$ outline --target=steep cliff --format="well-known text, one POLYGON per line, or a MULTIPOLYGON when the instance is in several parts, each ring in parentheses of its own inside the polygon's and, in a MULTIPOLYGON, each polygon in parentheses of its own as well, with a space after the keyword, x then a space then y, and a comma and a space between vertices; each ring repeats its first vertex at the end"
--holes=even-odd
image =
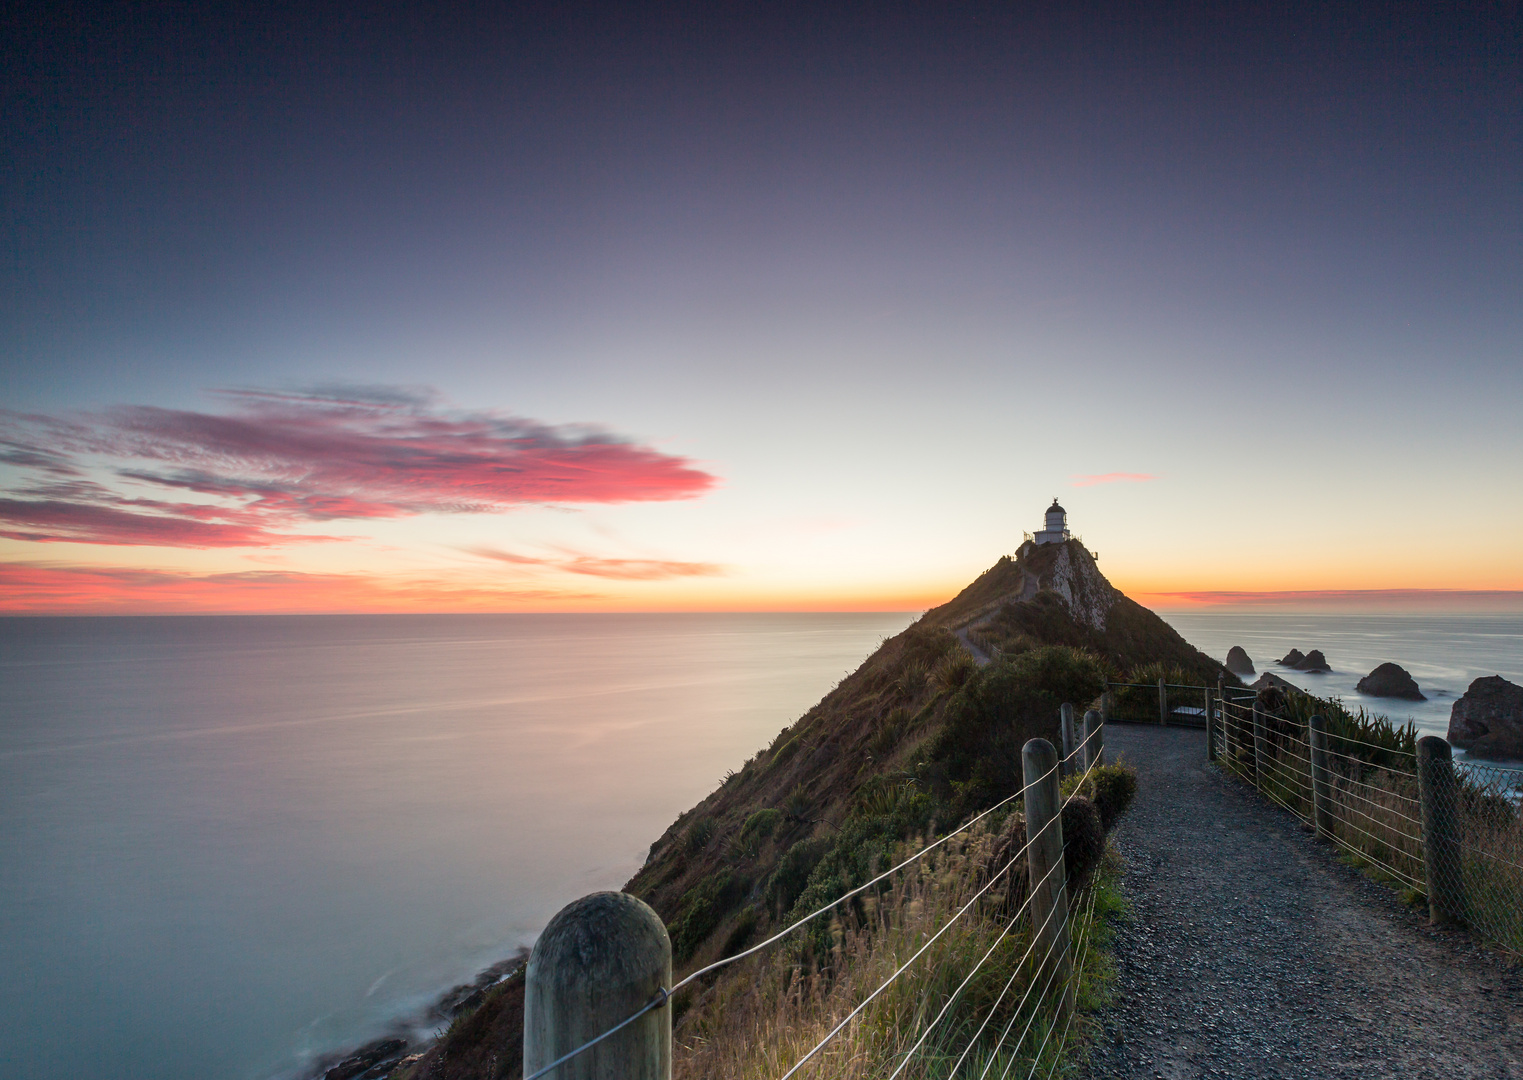
MULTIPOLYGON (((1222 665, 1194 649, 1160 619, 1111 587, 1081 542, 1026 546, 1014 557, 1004 557, 955 597, 883 644, 819 702, 678 819, 652 844, 646 864, 624 887, 650 904, 668 924, 678 975, 735 951, 867 878, 904 839, 950 828, 1020 787, 1020 747, 1033 736, 1058 742, 1058 707, 1064 700, 1085 705, 1100 695, 1106 679, 1146 664, 1171 666, 1213 683, 1222 665)), ((468 1080, 479 1075, 469 1061, 481 1060, 472 1040, 517 1038, 518 1001, 507 988, 406 1074, 412 1080, 468 1080)), ((674 1001, 679 1039, 690 996, 674 1001)))

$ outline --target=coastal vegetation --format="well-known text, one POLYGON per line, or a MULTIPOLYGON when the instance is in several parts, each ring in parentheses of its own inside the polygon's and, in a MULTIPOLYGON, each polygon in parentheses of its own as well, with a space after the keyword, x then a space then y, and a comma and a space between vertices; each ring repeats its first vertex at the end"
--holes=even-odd
MULTIPOLYGON (((1070 701, 1082 708, 1098 699, 1108 679, 1138 663, 1170 663, 1214 676, 1221 666, 1189 646, 1166 624, 1110 587, 1080 543, 1073 542, 1002 559, 954 599, 882 643, 865 662, 668 828, 625 889, 649 903, 667 923, 679 977, 762 940, 894 865, 896 858, 948 833, 1021 789, 1021 747, 1035 737, 1060 745, 1059 705, 1070 701), (994 659, 981 667, 958 637, 972 625, 991 643, 994 659)), ((991 853, 1018 851, 1025 838, 1018 798, 909 868, 774 946, 692 985, 672 1000, 677 1067, 680 1075, 771 1075, 816 1032, 827 1031, 919 941, 989 881, 991 853)), ((880 997, 851 1023, 850 1060, 821 1056, 825 1073, 879 1074, 911 1049, 926 1004, 943 1005, 943 979, 959 980, 972 969, 965 959, 994 949, 989 961, 909 1062, 914 1076, 945 1076, 952 1047, 966 1046, 1006 980, 1019 1001, 1034 973, 1021 967, 1029 927, 1009 920, 1026 889, 1024 860, 1014 860, 1004 881, 941 938, 914 979, 880 997)), ((1105 921, 1118 907, 1112 873, 1099 868, 1106 834, 1135 792, 1135 775, 1122 766, 1095 769, 1064 809, 1063 822, 1077 941, 1090 947, 1079 989, 1081 1005, 1099 1000, 1106 980, 1105 921)), ((495 1018, 469 1021, 396 1075, 398 1080, 469 1080, 510 1075, 505 1057, 488 1073, 452 1064, 481 1058, 470 1040, 514 1040, 512 990, 481 1006, 495 1018)), ((1039 1017, 1024 1036, 995 1051, 998 1023, 972 1042, 974 1054, 1023 1054, 1061 1055, 1085 1023, 1050 1037, 1039 1017)))

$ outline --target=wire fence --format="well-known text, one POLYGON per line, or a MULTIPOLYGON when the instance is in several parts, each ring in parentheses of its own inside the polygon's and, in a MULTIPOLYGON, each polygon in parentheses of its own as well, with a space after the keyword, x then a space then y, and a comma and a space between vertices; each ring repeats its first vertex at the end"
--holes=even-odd
POLYGON ((1370 873, 1400 889, 1410 901, 1427 898, 1437 920, 1466 925, 1476 938, 1515 957, 1523 955, 1523 771, 1451 759, 1447 743, 1432 737, 1417 742, 1414 752, 1323 729, 1321 716, 1304 720, 1255 706, 1253 697, 1228 694, 1213 711, 1209 732, 1214 756, 1225 772, 1256 788, 1265 798, 1305 821, 1370 873))
MULTIPOLYGON (((1021 789, 886 870, 798 919, 764 941, 692 972, 615 1026, 524 1077, 539 1080, 693 983, 781 942, 858 897, 867 900, 902 881, 913 868, 922 878, 942 879, 946 864, 981 820, 1046 784, 1057 812, 1034 832, 1027 816, 1024 843, 1003 853, 980 886, 972 880, 958 896, 958 907, 936 927, 917 934, 913 951, 870 991, 859 994, 829 1030, 778 1074, 778 1080, 858 1074, 856 1069, 842 1070, 842 1055, 828 1053, 833 1043, 862 1037, 865 1012, 892 987, 913 975, 922 957, 947 958, 936 944, 964 919, 989 920, 992 911, 1008 910, 1017 894, 1025 894, 997 927, 992 941, 947 993, 948 971, 920 979, 925 991, 917 993, 909 1024, 892 1024, 896 1063, 887 1078, 895 1080, 908 1070, 949 1080, 961 1075, 985 1080, 998 1064, 1000 1080, 1012 1074, 1032 1078, 1044 1067, 1050 1076, 1059 1066, 1074 1025, 1075 981, 1089 958, 1093 934, 1094 888, 1086 882, 1071 899, 1061 844, 1063 811, 1077 798, 1101 761, 1103 726, 1096 723, 1041 775, 1025 778, 1021 789), (1057 844, 1058 856, 1038 880, 1018 879, 1019 871, 1029 864, 1034 845, 1057 844), (991 964, 1010 973, 994 1000, 968 991, 985 980, 991 964), (1072 785, 1066 798, 1057 798, 1059 776, 1069 774, 1072 785), (979 1016, 978 1027, 964 1035, 979 1016)), ((855 1049, 847 1057, 862 1057, 855 1049)))

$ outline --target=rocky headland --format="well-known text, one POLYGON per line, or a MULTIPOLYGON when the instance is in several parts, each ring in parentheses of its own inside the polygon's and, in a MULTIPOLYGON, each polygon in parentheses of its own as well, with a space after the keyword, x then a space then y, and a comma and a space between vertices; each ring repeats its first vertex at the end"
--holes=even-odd
MULTIPOLYGON (((1021 746, 1035 736, 1058 742, 1058 705, 1099 699, 1107 678, 1156 667, 1178 680, 1212 686, 1220 675, 1240 682, 1219 663, 1194 648, 1164 621, 1111 586, 1080 541, 1024 546, 1015 558, 1004 557, 955 597, 882 645, 854 672, 658 837, 643 868, 625 885, 667 921, 678 975, 761 939, 789 922, 796 905, 818 904, 889 856, 903 840, 964 819, 1019 787, 1021 746)), ((474 1008, 457 1011, 448 1033, 419 1057, 384 1047, 394 1064, 388 1075, 359 1055, 331 1080, 389 1075, 396 1080, 486 1080, 516 1074, 522 1037, 523 977, 517 972, 486 987, 474 1008)), ((735 989, 723 980, 691 990, 673 1005, 677 1040, 713 1039, 725 1015, 718 1001, 735 989)))

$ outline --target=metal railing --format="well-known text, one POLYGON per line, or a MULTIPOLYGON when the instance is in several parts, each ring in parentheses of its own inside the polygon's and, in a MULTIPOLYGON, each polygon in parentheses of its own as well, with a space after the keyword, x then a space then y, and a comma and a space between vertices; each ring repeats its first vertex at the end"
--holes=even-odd
POLYGON ((1432 922, 1465 925, 1476 939, 1517 958, 1523 955, 1523 771, 1454 760, 1448 743, 1434 735, 1418 740, 1414 752, 1329 731, 1322 715, 1312 715, 1305 723, 1267 711, 1258 701, 1228 693, 1211 719, 1209 753, 1225 771, 1308 824, 1366 870, 1404 891, 1410 900, 1426 897, 1432 922))

